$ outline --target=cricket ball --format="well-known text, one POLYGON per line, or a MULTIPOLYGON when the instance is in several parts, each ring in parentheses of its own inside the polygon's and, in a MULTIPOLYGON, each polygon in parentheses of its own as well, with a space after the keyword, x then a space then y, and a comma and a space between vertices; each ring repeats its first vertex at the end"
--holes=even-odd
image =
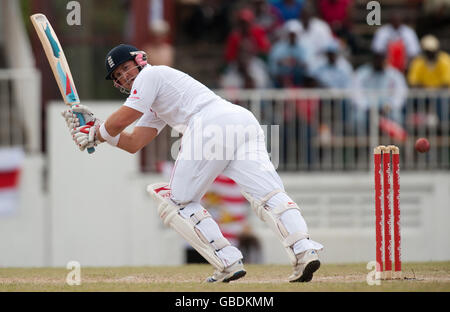
POLYGON ((428 140, 425 138, 420 138, 416 141, 415 146, 415 148, 417 152, 423 153, 428 152, 430 148, 430 144, 428 140))

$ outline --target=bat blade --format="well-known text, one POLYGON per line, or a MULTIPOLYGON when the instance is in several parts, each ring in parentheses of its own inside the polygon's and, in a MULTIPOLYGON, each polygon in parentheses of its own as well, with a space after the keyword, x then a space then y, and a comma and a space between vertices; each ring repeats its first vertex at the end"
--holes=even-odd
MULTIPOLYGON (((80 101, 72 76, 69 66, 59 40, 50 23, 45 15, 38 13, 30 16, 31 21, 39 38, 53 73, 62 97, 66 105, 70 106, 75 105, 80 103, 80 101)), ((82 114, 76 114, 80 121, 80 126, 85 125, 86 124, 82 114)), ((88 153, 92 153, 96 150, 93 148, 88 148, 88 153)))

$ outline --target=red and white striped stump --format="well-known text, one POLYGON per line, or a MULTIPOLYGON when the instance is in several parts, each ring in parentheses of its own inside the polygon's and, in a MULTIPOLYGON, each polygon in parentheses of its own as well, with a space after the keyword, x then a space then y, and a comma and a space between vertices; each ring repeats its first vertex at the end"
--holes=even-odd
POLYGON ((375 191, 375 215, 376 245, 377 279, 397 279, 401 278, 401 248, 400 223, 399 164, 399 148, 393 145, 386 146, 380 145, 374 149, 374 169, 375 191), (392 173, 392 186, 393 192, 392 201, 393 201, 391 210, 391 171, 392 173), (392 252, 394 249, 394 273, 392 270, 392 252), (392 171, 391 168, 391 159, 392 161, 392 171))

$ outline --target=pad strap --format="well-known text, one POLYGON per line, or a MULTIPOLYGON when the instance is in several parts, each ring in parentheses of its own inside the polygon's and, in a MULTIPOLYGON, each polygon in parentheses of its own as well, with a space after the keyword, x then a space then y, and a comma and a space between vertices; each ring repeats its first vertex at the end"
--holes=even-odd
POLYGON ((190 215, 190 218, 194 225, 198 225, 203 219, 207 218, 211 218, 211 216, 209 212, 205 209, 200 209, 202 210, 199 210, 190 215))
POLYGON ((220 237, 210 242, 210 243, 214 248, 216 252, 224 248, 224 247, 229 246, 231 245, 229 241, 225 238, 224 237, 220 237))
POLYGON ((269 193, 260 200, 254 198, 249 194, 243 191, 242 192, 243 196, 248 200, 252 208, 260 219, 264 221, 264 211, 267 201, 275 195, 279 193, 285 193, 285 191, 281 189, 275 189, 269 193))
POLYGON ((285 191, 281 189, 276 189, 274 190, 269 193, 264 197, 261 200, 261 205, 264 206, 266 205, 267 201, 275 195, 279 193, 285 193, 285 191))
POLYGON ((296 203, 294 202, 289 202, 287 203, 281 204, 272 210, 272 211, 275 215, 280 216, 285 212, 292 209, 296 209, 300 211, 300 209, 296 203))
POLYGON ((296 242, 301 240, 304 239, 309 239, 309 235, 306 233, 300 232, 296 232, 289 235, 284 239, 283 244, 284 247, 289 247, 293 246, 296 242))
MULTIPOLYGON (((194 226, 198 225, 201 221, 207 218, 212 218, 212 217, 209 212, 205 209, 201 209, 191 214, 190 218, 193 223, 194 226)), ((220 237, 210 242, 211 246, 212 245, 216 252, 227 246, 231 245, 229 241, 225 238, 224 237, 220 237)))

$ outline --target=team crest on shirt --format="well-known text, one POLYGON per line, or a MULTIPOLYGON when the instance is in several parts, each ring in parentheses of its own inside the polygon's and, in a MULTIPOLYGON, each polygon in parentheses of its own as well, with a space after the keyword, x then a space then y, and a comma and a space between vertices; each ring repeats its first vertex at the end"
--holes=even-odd
POLYGON ((140 99, 137 95, 137 91, 135 88, 131 93, 129 97, 129 99, 139 100, 140 99))

